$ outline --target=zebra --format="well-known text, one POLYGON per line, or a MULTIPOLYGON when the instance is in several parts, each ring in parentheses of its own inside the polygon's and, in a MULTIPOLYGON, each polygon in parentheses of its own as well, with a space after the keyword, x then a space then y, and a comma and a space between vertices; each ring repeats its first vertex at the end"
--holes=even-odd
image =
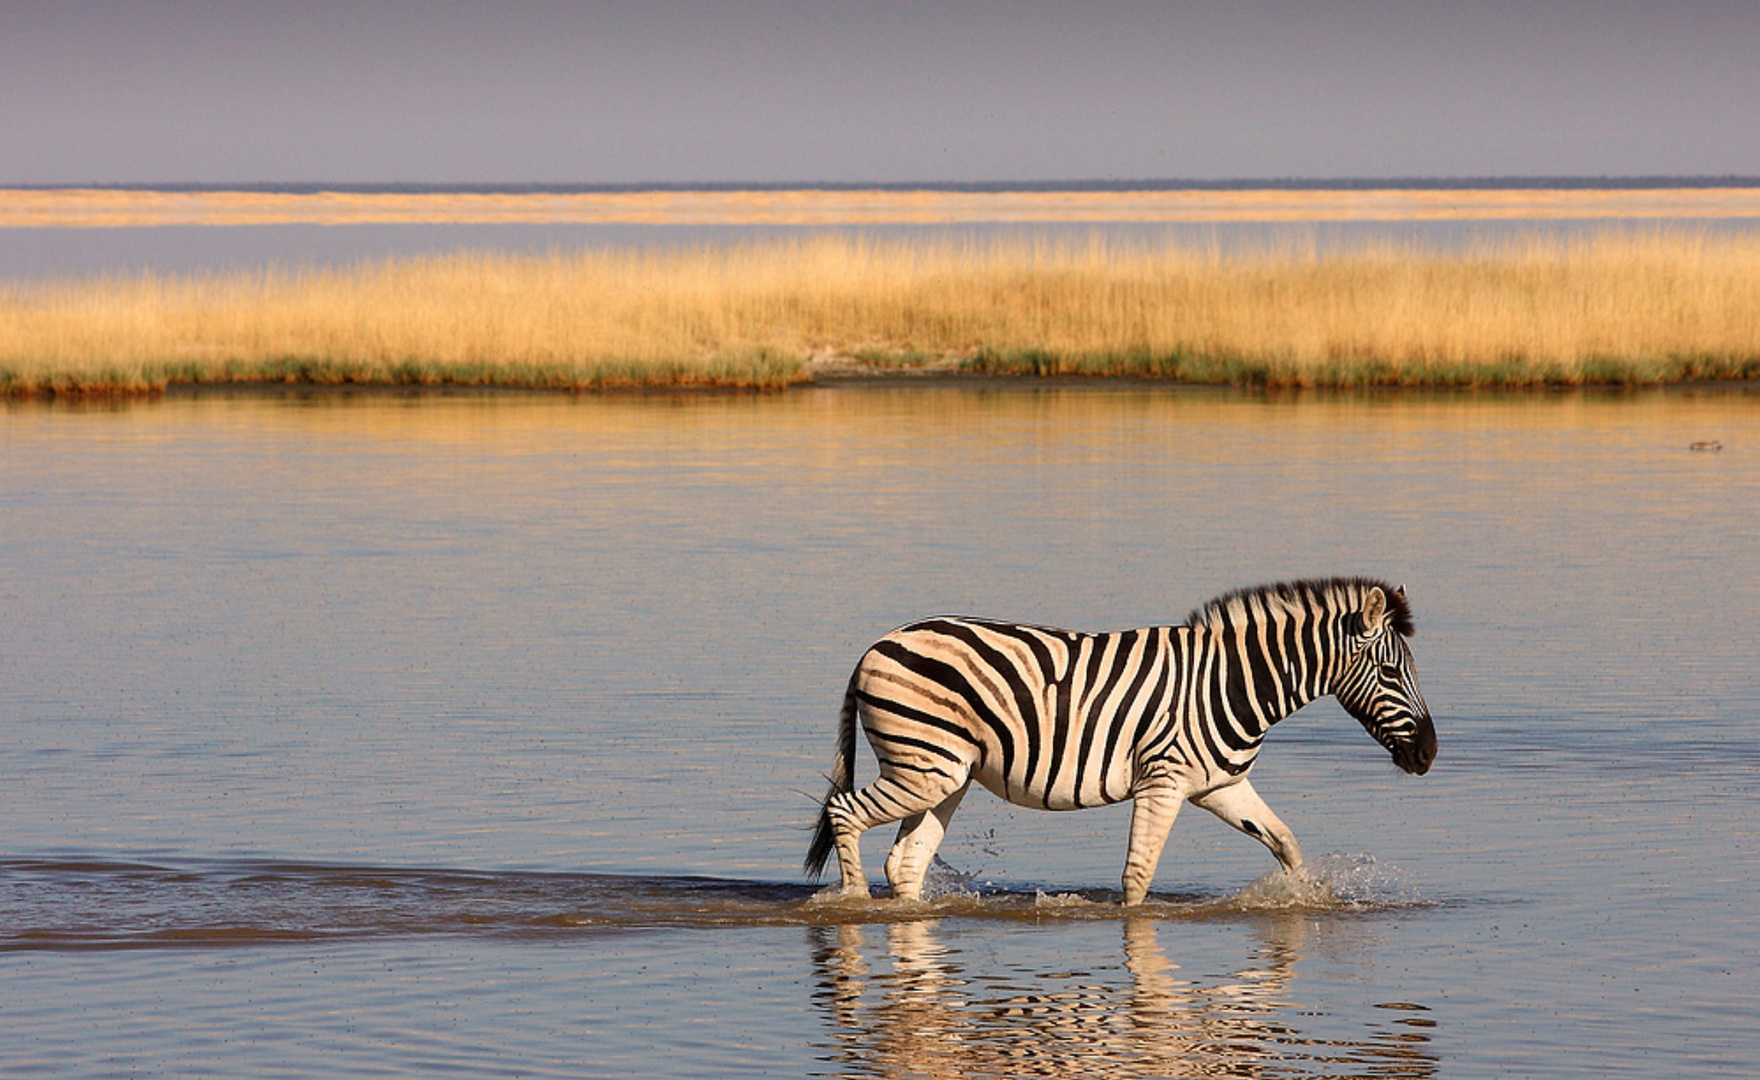
POLYGON ((1426 774, 1436 754, 1436 736, 1406 640, 1415 631, 1404 588, 1361 577, 1285 582, 1226 593, 1193 611, 1185 624, 1099 634, 965 617, 933 617, 900 627, 868 648, 848 681, 840 715, 837 753, 804 867, 815 880, 836 850, 843 894, 868 895, 857 842, 864 830, 896 820, 901 823, 884 867, 894 898, 920 899, 923 877, 973 779, 1010 803, 1049 810, 1072 810, 1134 800, 1121 890, 1125 906, 1143 902, 1180 806, 1188 800, 1265 845, 1288 872, 1303 862, 1295 836, 1258 796, 1247 776, 1270 726, 1320 696, 1333 695, 1407 774, 1426 774), (858 722, 878 760, 879 778, 856 791, 852 775, 858 722))

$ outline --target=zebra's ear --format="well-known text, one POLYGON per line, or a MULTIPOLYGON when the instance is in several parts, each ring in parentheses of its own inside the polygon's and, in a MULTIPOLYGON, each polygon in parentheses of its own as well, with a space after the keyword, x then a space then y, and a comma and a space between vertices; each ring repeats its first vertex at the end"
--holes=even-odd
POLYGON ((1381 588, 1377 586, 1371 588, 1365 598, 1361 615, 1365 636, 1373 636, 1379 634, 1384 628, 1387 612, 1387 600, 1381 588))

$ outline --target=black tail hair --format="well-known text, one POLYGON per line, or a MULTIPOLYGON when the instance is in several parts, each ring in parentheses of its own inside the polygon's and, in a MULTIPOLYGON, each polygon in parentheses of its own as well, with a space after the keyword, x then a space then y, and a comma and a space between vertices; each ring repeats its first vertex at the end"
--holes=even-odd
POLYGON ((830 784, 823 801, 804 865, 805 873, 813 880, 820 878, 835 844, 835 836, 828 808, 829 800, 838 793, 854 791, 853 764, 856 748, 857 704, 856 683, 859 666, 849 680, 840 714, 837 753, 829 778, 830 784))

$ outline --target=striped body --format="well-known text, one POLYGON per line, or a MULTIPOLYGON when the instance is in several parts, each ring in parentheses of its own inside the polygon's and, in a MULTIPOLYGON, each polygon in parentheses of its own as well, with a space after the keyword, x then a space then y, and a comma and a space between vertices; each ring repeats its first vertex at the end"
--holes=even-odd
POLYGON ((1263 735, 1257 724, 1245 725, 1216 746, 1207 726, 1195 723, 1193 684, 1216 641, 1185 628, 1162 627, 1094 635, 970 619, 936 618, 905 626, 875 644, 856 672, 856 689, 863 725, 882 764, 913 771, 946 770, 964 755, 946 744, 950 738, 977 752, 970 776, 1010 803, 1045 809, 1074 810, 1127 800, 1143 765, 1162 757, 1203 770, 1214 759, 1227 776, 1243 772, 1263 735))
POLYGON ((1292 870, 1301 860, 1293 837, 1255 795, 1245 777, 1270 726, 1311 700, 1332 692, 1410 772, 1423 772, 1434 753, 1434 732, 1418 691, 1404 636, 1411 628, 1402 593, 1359 579, 1288 584, 1230 594, 1200 609, 1186 625, 1092 634, 966 618, 931 618, 902 627, 872 645, 853 672, 846 697, 838 761, 807 867, 815 871, 836 847, 847 891, 865 891, 855 841, 865 829, 895 819, 903 822, 886 870, 895 895, 915 896, 948 820, 973 779, 1010 803, 1062 811, 1138 799, 1125 885, 1126 902, 1140 901, 1167 829, 1177 806, 1192 800, 1264 842, 1292 870), (850 773, 858 723, 876 753, 880 776, 856 791, 850 773))

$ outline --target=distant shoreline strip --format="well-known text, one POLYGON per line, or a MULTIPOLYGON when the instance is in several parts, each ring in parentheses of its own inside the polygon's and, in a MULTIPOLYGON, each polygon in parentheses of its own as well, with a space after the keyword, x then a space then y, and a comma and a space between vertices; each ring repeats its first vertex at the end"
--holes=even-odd
POLYGON ((1650 190, 1720 188, 1760 188, 1760 175, 1653 175, 1585 176, 1329 177, 1272 177, 1212 179, 1177 178, 1100 178, 1017 181, 730 181, 590 183, 526 182, 357 182, 339 181, 0 183, 0 190, 82 190, 177 192, 251 192, 281 194, 351 193, 356 194, 608 194, 710 191, 726 192, 861 191, 998 193, 1188 191, 1512 190, 1650 190))
POLYGON ((777 225, 798 226, 1080 223, 1331 222, 1373 221, 1760 218, 1760 186, 1647 188, 1300 188, 1136 190, 927 190, 802 188, 674 189, 611 191, 312 191, 31 188, 0 189, 0 228, 80 228, 219 225, 510 224, 777 225))

